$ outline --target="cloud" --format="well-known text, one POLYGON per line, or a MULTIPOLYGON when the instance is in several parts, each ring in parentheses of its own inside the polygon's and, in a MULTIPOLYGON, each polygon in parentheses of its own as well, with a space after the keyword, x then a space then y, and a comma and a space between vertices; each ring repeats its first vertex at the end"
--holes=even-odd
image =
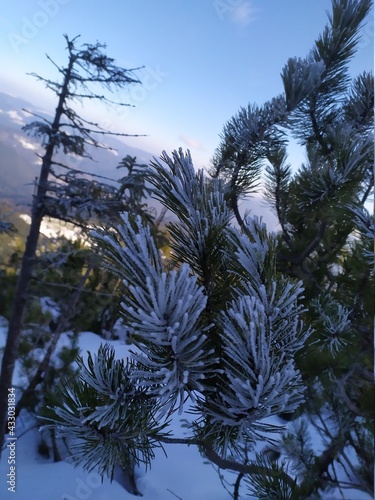
POLYGON ((255 17, 255 10, 249 1, 243 0, 238 5, 234 5, 230 12, 230 16, 232 21, 239 26, 244 27, 248 25, 254 21, 255 17))
POLYGON ((25 125, 25 122, 22 117, 18 112, 19 111, 11 110, 6 112, 11 119, 16 123, 20 125, 25 125))
POLYGON ((180 135, 179 138, 187 147, 196 149, 203 150, 204 149, 201 143, 193 138, 189 137, 185 135, 180 135))
POLYGON ((38 148, 31 142, 26 140, 24 137, 20 136, 16 136, 16 137, 23 148, 32 150, 36 150, 38 148))

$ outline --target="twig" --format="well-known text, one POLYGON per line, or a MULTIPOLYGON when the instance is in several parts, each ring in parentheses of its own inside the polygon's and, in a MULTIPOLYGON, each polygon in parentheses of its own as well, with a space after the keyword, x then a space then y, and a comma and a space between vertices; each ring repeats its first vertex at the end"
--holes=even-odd
POLYGON ((177 498, 177 499, 182 500, 183 500, 182 497, 179 496, 174 493, 174 492, 167 488, 168 493, 169 492, 177 498))
POLYGON ((239 473, 234 486, 233 499, 235 500, 239 500, 239 491, 240 483, 242 479, 244 476, 243 472, 239 473))

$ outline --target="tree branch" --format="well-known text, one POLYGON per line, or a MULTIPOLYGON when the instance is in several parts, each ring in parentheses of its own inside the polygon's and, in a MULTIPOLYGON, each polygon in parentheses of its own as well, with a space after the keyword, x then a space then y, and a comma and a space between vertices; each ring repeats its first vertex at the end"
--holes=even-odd
POLYGON ((321 221, 319 225, 318 233, 315 237, 306 248, 298 257, 294 258, 293 259, 293 263, 297 265, 301 265, 304 261, 315 249, 320 243, 322 240, 326 227, 326 223, 325 221, 321 221))
POLYGON ((253 463, 244 464, 221 457, 212 447, 212 446, 205 442, 194 438, 176 438, 164 437, 160 439, 160 442, 170 444, 181 444, 198 446, 209 460, 221 469, 226 470, 230 470, 235 472, 239 472, 242 476, 247 474, 251 475, 256 474, 267 475, 282 480, 292 488, 296 488, 296 481, 284 471, 276 470, 253 463))

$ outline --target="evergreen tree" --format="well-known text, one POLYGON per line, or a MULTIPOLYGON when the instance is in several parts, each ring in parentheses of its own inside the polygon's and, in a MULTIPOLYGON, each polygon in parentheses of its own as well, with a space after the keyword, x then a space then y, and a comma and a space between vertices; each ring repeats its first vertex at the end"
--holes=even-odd
POLYGON ((359 31, 371 7, 371 0, 333 0, 329 22, 306 59, 289 59, 282 73, 285 92, 265 105, 245 107, 225 125, 221 142, 214 156, 214 179, 194 170, 190 155, 180 151, 152 163, 149 174, 155 197, 176 216, 177 221, 168 225, 173 262, 164 264, 148 227, 124 213, 121 225, 95 230, 93 237, 105 265, 122 280, 122 319, 135 350, 129 360, 119 360, 107 344, 85 362, 80 359, 80 377, 62 385, 43 414, 44 422, 70 440, 75 461, 112 478, 117 465, 125 469, 152 460, 155 448, 171 442, 198 446, 202 454, 219 467, 239 472, 234 491, 238 499, 241 479, 247 492, 261 499, 315 499, 337 487, 343 499, 347 486, 372 494, 374 415, 371 332, 373 320, 373 241, 374 221, 364 206, 373 189, 373 76, 367 72, 350 82, 347 65, 355 53, 359 31), (279 219, 280 233, 270 235, 259 219, 241 216, 237 202, 247 193, 260 188, 262 170, 267 178, 266 194, 279 219), (306 150, 307 160, 294 174, 287 162, 287 134, 293 135, 306 150), (176 412, 192 411, 196 418, 189 424, 187 437, 173 437, 168 431, 169 418, 176 412), (294 420, 287 433, 269 425, 264 419, 271 414, 294 420), (261 439, 271 442, 275 453, 254 453, 254 445, 261 439), (318 452, 308 436, 312 427, 322 435, 323 449, 318 452), (230 224, 235 215, 240 229, 230 224), (338 466, 343 470, 344 477, 337 475, 338 466))
POLYGON ((179 220, 168 227, 174 263, 165 265, 148 227, 124 213, 121 225, 110 229, 97 229, 92 235, 103 255, 103 264, 122 281, 122 318, 129 337, 137 349, 130 360, 119 360, 107 344, 85 364, 81 359, 79 379, 66 381, 52 398, 44 416, 61 436, 72 438, 71 449, 75 461, 90 469, 98 465, 100 473, 112 477, 118 465, 126 470, 140 463, 149 464, 157 447, 170 442, 183 442, 197 445, 205 456, 220 466, 248 473, 266 473, 295 488, 295 480, 286 473, 258 463, 246 465, 241 463, 243 443, 251 446, 260 437, 279 430, 261 421, 267 416, 296 410, 304 399, 301 375, 295 364, 295 355, 303 346, 311 332, 301 319, 303 309, 300 303, 302 287, 300 282, 282 277, 276 270, 275 237, 268 234, 262 221, 247 219, 241 232, 230 226, 231 212, 226 201, 228 190, 223 182, 205 177, 202 171, 195 173, 190 155, 179 150, 170 158, 164 153, 161 162, 154 162, 149 174, 155 195, 179 220), (190 437, 182 439, 170 437, 167 426, 172 413, 189 408, 197 415, 190 427, 190 437))
MULTIPOLYGON (((374 432, 373 357, 373 252, 374 220, 366 208, 374 187, 373 135, 374 82, 372 73, 364 72, 351 82, 347 67, 355 53, 359 30, 371 6, 371 1, 334 0, 328 25, 305 60, 290 59, 282 71, 285 94, 261 107, 251 107, 241 110, 224 128, 223 138, 214 158, 217 175, 227 177, 231 185, 230 197, 239 225, 243 222, 238 207, 238 198, 253 188, 264 171, 266 180, 266 196, 277 216, 281 229, 278 236, 277 269, 284 274, 302 280, 305 288, 305 321, 314 327, 314 331, 297 362, 308 388, 305 408, 311 422, 320 433, 327 446, 321 457, 301 458, 304 440, 293 439, 289 445, 301 451, 292 459, 300 464, 307 459, 303 473, 311 475, 311 490, 338 484, 334 465, 348 469, 347 481, 370 493, 373 487, 373 453, 371 447, 374 432), (294 174, 287 158, 287 136, 294 136, 305 150, 307 161, 294 174), (353 467, 345 451, 347 446, 355 453, 358 466, 353 467), (322 424, 328 416, 335 429, 322 424), (244 150, 250 161, 243 161, 244 150)), ((311 450, 306 446, 306 453, 309 457, 311 450)))

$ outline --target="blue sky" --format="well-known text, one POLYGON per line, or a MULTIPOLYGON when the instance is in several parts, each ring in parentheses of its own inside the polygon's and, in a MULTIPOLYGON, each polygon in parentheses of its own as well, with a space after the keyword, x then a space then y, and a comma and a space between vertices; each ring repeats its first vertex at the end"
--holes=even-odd
MULTIPOLYGON (((35 72, 48 78, 56 78, 56 71, 44 56, 46 52, 60 65, 66 64, 65 42, 62 35, 66 33, 71 37, 80 34, 83 43, 107 43, 107 52, 120 65, 127 68, 145 66, 138 74, 145 87, 135 87, 118 97, 137 106, 133 109, 123 108, 119 114, 97 106, 84 110, 92 117, 121 132, 148 134, 149 137, 128 139, 127 143, 159 155, 163 149, 170 151, 181 146, 191 150, 196 166, 207 165, 219 140, 219 135, 225 122, 243 106, 251 102, 261 104, 282 91, 280 72, 289 57, 306 55, 327 21, 326 11, 330 9, 330 0, 106 0, 18 0, 14 2, 0 0, 0 47, 4 71, 0 77, 0 91, 24 98, 48 110, 54 110, 53 95, 26 73, 35 72)), ((371 16, 364 30, 359 51, 351 66, 353 75, 373 67, 373 40, 374 22, 371 16)))

